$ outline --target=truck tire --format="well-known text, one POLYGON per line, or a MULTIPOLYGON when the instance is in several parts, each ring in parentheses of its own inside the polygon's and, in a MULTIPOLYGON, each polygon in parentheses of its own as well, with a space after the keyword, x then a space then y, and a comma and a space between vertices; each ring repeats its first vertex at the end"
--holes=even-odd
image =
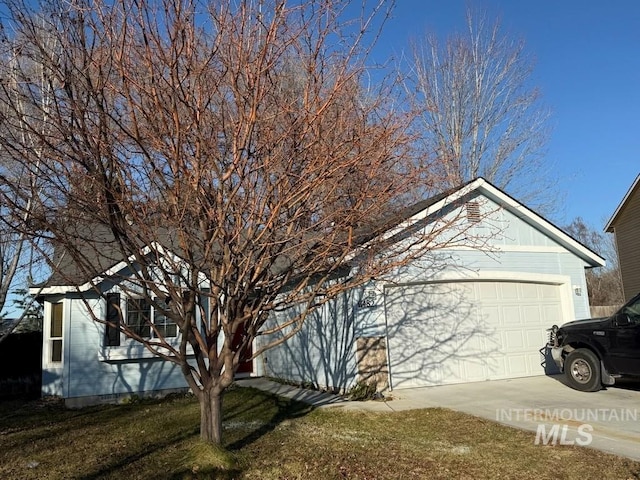
POLYGON ((579 391, 592 392, 600 390, 602 387, 601 381, 600 362, 599 358, 590 350, 585 348, 581 348, 572 351, 567 357, 564 364, 565 368, 565 373, 569 386, 579 391))

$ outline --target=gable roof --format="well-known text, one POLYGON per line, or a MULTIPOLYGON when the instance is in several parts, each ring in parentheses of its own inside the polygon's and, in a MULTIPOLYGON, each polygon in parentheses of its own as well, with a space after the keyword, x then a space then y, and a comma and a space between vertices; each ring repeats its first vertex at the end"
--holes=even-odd
POLYGON ((418 220, 426 217, 456 202, 475 191, 482 194, 507 210, 512 214, 543 233, 593 267, 605 266, 606 262, 602 257, 566 233, 555 225, 493 185, 484 178, 480 177, 439 197, 437 201, 428 203, 427 207, 413 215, 411 220, 418 220))
POLYGON ((620 203, 616 209, 614 213, 608 222, 605 227, 605 231, 611 233, 614 231, 615 224, 619 216, 625 207, 627 203, 634 195, 638 191, 640 191, 640 173, 638 175, 629 189, 620 203))
MULTIPOLYGON (((456 204, 475 191, 482 194, 555 241, 593 267, 604 266, 606 261, 593 251, 570 236, 556 226, 493 185, 482 177, 471 181, 416 203, 364 229, 356 235, 358 244, 363 245, 378 235, 385 235, 389 237, 411 225, 430 216, 447 207, 456 204)), ((96 263, 93 275, 80 274, 71 261, 63 261, 60 266, 61 272, 54 273, 45 284, 32 287, 32 292, 38 290, 38 294, 62 293, 73 287, 82 291, 90 288, 94 280, 106 278, 129 265, 133 258, 127 262, 118 255, 117 249, 108 248, 110 234, 103 230, 99 236, 94 230, 93 239, 100 238, 102 247, 102 261, 96 263)), ((156 245, 166 254, 171 254, 171 247, 163 250, 161 245, 156 245)))

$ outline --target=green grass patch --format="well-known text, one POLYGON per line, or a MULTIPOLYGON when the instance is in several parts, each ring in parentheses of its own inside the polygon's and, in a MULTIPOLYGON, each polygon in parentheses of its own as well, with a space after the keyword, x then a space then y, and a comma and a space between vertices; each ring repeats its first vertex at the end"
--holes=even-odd
POLYGON ((226 394, 224 404, 224 449, 204 444, 199 440, 199 406, 194 398, 173 398, 160 401, 142 401, 127 405, 94 407, 77 410, 68 410, 52 402, 0 403, 0 479, 279 479, 414 479, 418 478, 495 479, 587 479, 591 478, 618 479, 640 478, 640 463, 589 449, 577 447, 534 445, 535 433, 522 431, 445 409, 431 409, 392 413, 350 412, 338 408, 314 410, 305 405, 251 389, 236 388, 226 394))

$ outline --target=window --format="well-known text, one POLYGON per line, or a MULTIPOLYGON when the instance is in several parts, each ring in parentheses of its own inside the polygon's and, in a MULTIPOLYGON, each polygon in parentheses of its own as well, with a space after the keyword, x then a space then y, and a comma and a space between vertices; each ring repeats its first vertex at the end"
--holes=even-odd
MULTIPOLYGON (((153 321, 157 329, 159 334, 164 337, 177 337, 177 325, 163 314, 158 308, 154 308, 154 312, 153 321)), ((164 308, 168 308, 168 305, 164 301, 157 300, 158 304, 164 308)))
POLYGON ((147 338, 151 337, 151 330, 149 320, 150 319, 151 307, 146 300, 137 298, 127 298, 127 325, 130 330, 137 335, 147 338))
MULTIPOLYGON (((136 334, 144 338, 150 338, 154 332, 151 327, 151 318, 157 330, 159 335, 168 338, 177 336, 177 325, 163 314, 161 310, 157 308, 153 308, 146 300, 138 298, 129 298, 127 301, 127 326, 136 334)), ((158 299, 157 304, 166 307, 166 303, 158 299)))
POLYGON ((633 303, 627 305, 623 308, 622 313, 628 316, 630 323, 635 325, 640 324, 640 298, 633 303))
POLYGON ((50 330, 49 334, 50 342, 50 361, 53 363, 57 363, 62 361, 62 347, 63 325, 63 304, 61 303, 51 304, 50 319, 50 330))

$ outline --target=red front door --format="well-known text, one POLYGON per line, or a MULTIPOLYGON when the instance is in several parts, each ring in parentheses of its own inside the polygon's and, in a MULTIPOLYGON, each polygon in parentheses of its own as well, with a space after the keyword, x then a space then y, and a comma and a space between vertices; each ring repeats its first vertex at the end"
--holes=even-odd
MULTIPOLYGON (((245 373, 253 373, 253 360, 246 360, 252 356, 253 352, 253 346, 251 343, 247 348, 243 354, 242 359, 246 361, 241 361, 236 371, 236 374, 245 373)), ((239 345, 242 340, 243 333, 243 329, 238 329, 235 333, 233 340, 233 346, 234 350, 239 345)))

